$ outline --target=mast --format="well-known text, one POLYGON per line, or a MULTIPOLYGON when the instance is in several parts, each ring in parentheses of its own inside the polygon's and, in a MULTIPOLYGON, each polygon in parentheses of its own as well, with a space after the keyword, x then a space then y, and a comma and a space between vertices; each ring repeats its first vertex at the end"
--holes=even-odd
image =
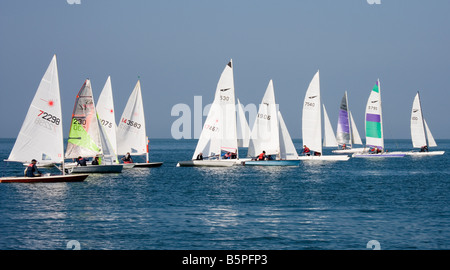
POLYGON ((377 80, 379 93, 380 113, 380 119, 381 129, 382 145, 382 151, 386 150, 385 149, 384 144, 384 140, 383 125, 382 108, 381 90, 381 88, 380 81, 379 79, 377 80))

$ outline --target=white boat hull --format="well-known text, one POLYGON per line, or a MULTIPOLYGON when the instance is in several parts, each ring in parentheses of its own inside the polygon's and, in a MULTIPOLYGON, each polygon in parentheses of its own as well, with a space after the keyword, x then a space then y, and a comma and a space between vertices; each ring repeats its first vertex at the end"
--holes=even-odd
POLYGON ((115 164, 111 165, 97 165, 77 166, 65 166, 65 170, 66 169, 68 173, 75 173, 73 174, 82 173, 118 173, 122 172, 123 166, 122 164, 115 164))
POLYGON ((374 154, 368 153, 356 153, 352 155, 352 157, 359 158, 390 158, 395 157, 393 158, 399 157, 403 157, 407 154, 404 152, 384 152, 382 153, 378 153, 374 154))
POLYGON ((367 148, 354 148, 350 149, 342 149, 334 150, 331 152, 335 153, 340 154, 345 154, 358 153, 367 152, 367 148))
POLYGON ((136 168, 153 167, 158 167, 162 166, 163 162, 149 162, 147 163, 134 163, 134 167, 132 168, 136 168))
POLYGON ((49 175, 37 177, 12 177, 0 178, 0 183, 46 183, 67 182, 81 182, 85 180, 88 176, 87 174, 82 174, 78 175, 49 175))
POLYGON ((182 161, 178 162, 177 167, 194 167, 198 166, 203 167, 229 167, 234 165, 237 164, 237 160, 190 160, 188 161, 182 161))
POLYGON ((427 156, 442 155, 446 152, 444 151, 437 151, 421 152, 416 152, 412 151, 410 152, 406 152, 406 155, 413 156, 427 156))
POLYGON ((350 157, 346 155, 328 155, 316 156, 310 155, 312 156, 298 156, 299 161, 300 160, 323 161, 346 161, 350 159, 350 157))

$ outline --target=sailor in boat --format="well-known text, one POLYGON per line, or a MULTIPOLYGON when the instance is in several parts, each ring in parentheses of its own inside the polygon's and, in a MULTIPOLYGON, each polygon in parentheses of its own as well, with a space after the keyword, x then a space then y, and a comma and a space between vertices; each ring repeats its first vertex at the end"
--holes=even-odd
POLYGON ((342 150, 348 149, 347 148, 345 142, 342 146, 342 150))
POLYGON ((34 158, 30 164, 29 164, 25 170, 25 176, 28 177, 39 177, 41 176, 41 172, 37 169, 36 162, 37 162, 34 158), (36 174, 34 173, 37 172, 36 174))
POLYGON ((310 150, 305 144, 304 147, 302 151, 302 152, 304 155, 309 156, 311 155, 311 151, 310 150))
POLYGON ((371 147, 369 151, 370 154, 376 154, 381 153, 381 150, 377 147, 371 147))
POLYGON ((428 152, 428 146, 426 145, 424 146, 422 146, 420 152, 428 152))
POLYGON ((196 160, 203 160, 203 154, 201 153, 199 153, 196 158, 196 160))
POLYGON ((123 162, 126 163, 133 163, 133 161, 129 152, 127 152, 127 153, 122 159, 123 162))
POLYGON ((266 157, 266 152, 264 151, 258 156, 257 160, 265 160, 267 156, 266 157))
POLYGON ((77 166, 87 166, 87 160, 84 158, 80 156, 79 156, 77 160, 77 166))
POLYGON ((92 162, 92 165, 99 165, 99 158, 97 155, 92 162))

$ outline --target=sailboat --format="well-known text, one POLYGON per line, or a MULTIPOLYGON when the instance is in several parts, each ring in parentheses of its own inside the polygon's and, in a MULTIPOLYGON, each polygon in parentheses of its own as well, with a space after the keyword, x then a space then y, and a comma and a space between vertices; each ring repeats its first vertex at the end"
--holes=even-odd
POLYGON ((380 82, 378 79, 372 90, 367 103, 365 115, 366 147, 370 147, 373 151, 359 153, 355 153, 351 156, 356 157, 401 157, 405 156, 405 153, 399 152, 389 152, 385 151, 384 143, 383 128, 382 108, 381 99, 381 91, 380 82))
POLYGON ((361 152, 365 151, 365 148, 354 148, 353 145, 362 145, 362 141, 349 108, 348 103, 347 91, 346 90, 341 102, 339 112, 339 116, 338 121, 336 138, 340 149, 334 150, 331 152, 336 153, 352 153, 361 152))
MULTIPOLYGON (((118 154, 123 155, 130 153, 130 155, 146 155, 146 163, 130 163, 133 167, 160 167, 164 162, 149 162, 149 150, 148 146, 149 142, 146 132, 145 117, 142 97, 140 80, 138 80, 128 100, 120 120, 117 130, 118 154)), ((130 164, 124 164, 124 166, 129 166, 130 164)))
POLYGON ((412 143, 414 148, 419 148, 423 149, 419 152, 415 151, 407 152, 406 155, 417 156, 424 156, 439 155, 443 155, 445 151, 432 151, 424 150, 430 147, 436 147, 437 145, 425 120, 422 112, 420 99, 419 92, 417 92, 413 104, 411 114, 411 123, 410 121, 412 143))
POLYGON ((304 100, 302 118, 302 135, 303 145, 308 147, 309 149, 318 154, 316 155, 300 155, 297 159, 304 160, 326 160, 345 161, 349 159, 349 156, 345 155, 322 155, 322 128, 321 111, 320 80, 319 70, 317 71, 309 85, 304 100))
POLYGON ((193 155, 192 160, 182 161, 178 162, 177 167, 207 166, 210 167, 229 167, 239 163, 238 146, 236 123, 236 111, 235 94, 232 59, 224 68, 217 85, 214 100, 211 106, 193 155), (222 152, 227 155, 231 155, 229 159, 222 156, 222 152))
MULTIPOLYGON (((41 164, 62 164, 64 167, 64 150, 61 103, 58 73, 56 55, 54 55, 41 81, 34 97, 15 143, 7 161, 18 162, 22 163, 26 162, 31 163, 32 158, 41 164)), ((1 178, 0 182, 63 182, 84 181, 89 175, 66 175, 64 171, 62 175, 52 175, 46 174, 39 177, 15 177, 1 178)))
POLYGON ((254 160, 244 162, 243 165, 249 166, 298 166, 299 164, 298 156, 291 138, 285 124, 280 112, 278 111, 274 93, 273 81, 270 80, 258 111, 256 119, 251 133, 248 151, 248 156, 254 160), (256 160, 257 158, 263 151, 268 158, 261 160, 256 160))
MULTIPOLYGON (((103 159, 103 156, 111 156, 113 151, 112 146, 102 125, 99 124, 99 119, 96 111, 90 79, 86 79, 83 85, 77 95, 73 111, 71 124, 65 157, 68 158, 76 159, 80 156, 84 158, 91 157, 99 157, 103 159)), ((67 169, 73 173, 119 173, 123 170, 123 165, 115 163, 108 164, 108 159, 104 162, 100 162, 100 165, 77 166, 77 163, 68 164, 67 169)))

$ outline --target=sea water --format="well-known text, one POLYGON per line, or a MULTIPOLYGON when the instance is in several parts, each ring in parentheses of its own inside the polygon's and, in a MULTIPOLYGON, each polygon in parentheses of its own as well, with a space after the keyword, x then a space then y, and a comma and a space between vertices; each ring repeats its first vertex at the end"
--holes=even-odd
MULTIPOLYGON (((364 250, 372 239, 384 250, 423 249, 427 250, 450 249, 450 228, 450 140, 437 140, 438 149, 447 151, 443 156, 368 159, 352 158, 347 161, 302 161, 298 167, 252 167, 238 166, 227 168, 175 167, 178 161, 191 159, 197 140, 152 139, 150 143, 150 161, 164 161, 163 166, 156 168, 125 169, 119 174, 92 174, 83 183, 0 183, 0 250, 65 250, 69 242, 77 243, 82 250, 330 250, 364 250)), ((0 176, 22 175, 24 168, 21 164, 3 162, 8 156, 14 143, 14 139, 0 139, 0 176)), ((386 145, 389 150, 411 150, 411 140, 387 140, 386 145)), ((298 150, 302 140, 293 140, 298 150)), ((245 156, 247 149, 240 149, 240 156, 245 156)), ((331 154, 331 149, 326 149, 323 154, 331 154)))

